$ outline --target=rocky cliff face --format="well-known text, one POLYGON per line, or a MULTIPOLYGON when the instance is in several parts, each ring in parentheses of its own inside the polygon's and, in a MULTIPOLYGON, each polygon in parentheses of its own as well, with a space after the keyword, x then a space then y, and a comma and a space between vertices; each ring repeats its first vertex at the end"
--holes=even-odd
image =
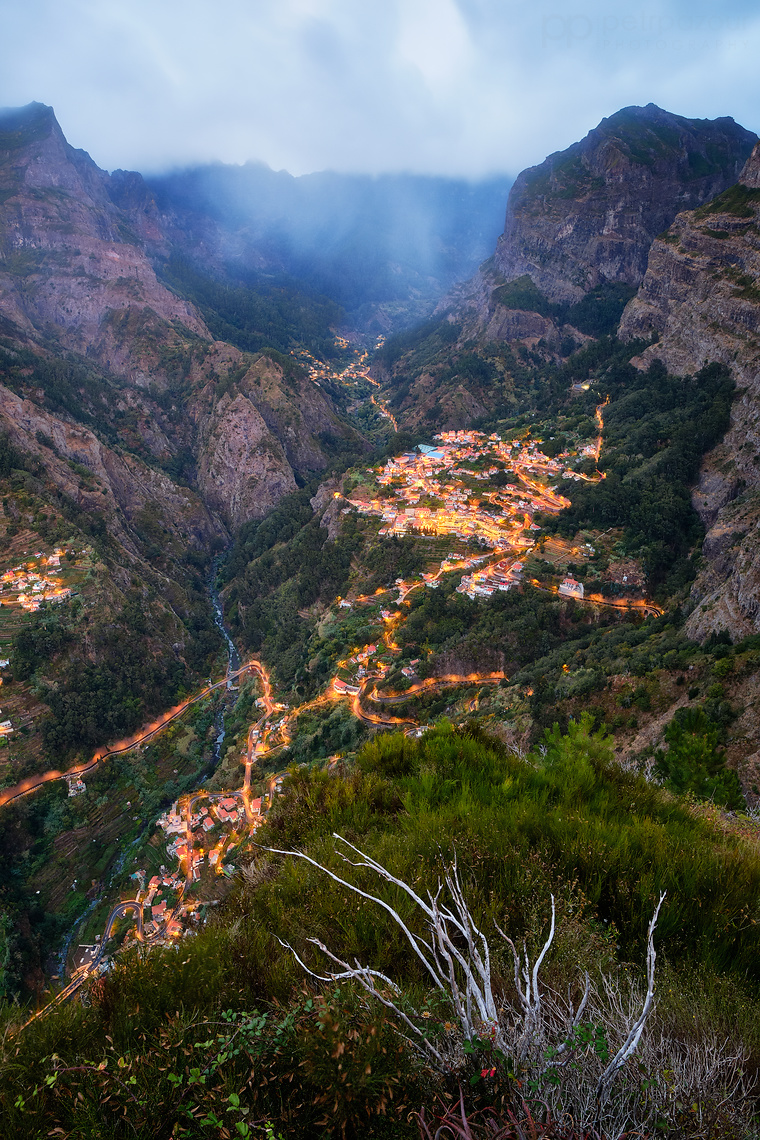
POLYGON ((728 628, 734 635, 760 630, 760 365, 760 147, 758 143, 744 168, 737 184, 700 209, 680 214, 668 231, 652 244, 646 275, 638 293, 625 310, 618 334, 624 339, 657 335, 658 341, 633 362, 644 368, 654 359, 661 359, 673 374, 695 373, 705 361, 720 361, 729 366, 738 384, 728 435, 706 460, 693 501, 708 529, 704 550, 706 565, 694 586, 695 609, 689 620, 689 631, 700 638, 714 629, 728 628))
POLYGON ((632 290, 643 281, 651 242, 682 210, 699 206, 734 183, 756 139, 730 118, 691 121, 651 105, 624 109, 602 122, 580 142, 519 174, 507 202, 505 227, 493 257, 483 264, 473 278, 453 288, 436 308, 438 313, 450 312, 463 324, 462 341, 474 338, 487 342, 520 342, 531 348, 540 339, 554 355, 564 339, 596 331, 577 309, 580 301, 598 291, 632 290), (512 282, 528 284, 521 297, 503 298, 504 287, 512 282))
MULTIPOLYGON (((0 119, 0 233, 2 237, 2 258, 0 262, 0 304, 2 311, 27 331, 50 332, 67 348, 81 352, 94 351, 107 358, 110 339, 106 313, 133 308, 147 310, 166 322, 178 321, 195 334, 209 339, 209 333, 196 311, 160 284, 128 221, 109 195, 110 178, 83 152, 69 147, 50 108, 34 104, 0 119)), ((126 364, 118 359, 111 362, 116 371, 122 371, 126 364)))
POLYGON ((51 360, 71 352, 99 368, 104 388, 116 388, 114 421, 125 445, 169 466, 185 455, 185 477, 197 474, 197 492, 233 528, 266 512, 302 478, 327 466, 323 438, 358 438, 338 416, 328 397, 303 375, 214 340, 197 310, 161 283, 150 257, 168 254, 172 245, 153 197, 140 175, 120 171, 111 176, 97 167, 86 153, 69 147, 50 107, 35 104, 0 116, 0 313, 9 348, 18 343, 51 360), (294 373, 286 384, 284 372, 294 373))
POLYGON ((645 107, 628 107, 605 119, 580 142, 521 173, 510 192, 504 232, 495 253, 495 267, 507 281, 528 274, 543 294, 555 301, 575 301, 604 281, 612 281, 638 285, 645 273, 649 248, 656 235, 669 225, 679 211, 699 206, 735 182, 756 138, 729 118, 713 120, 687 120, 650 104, 645 107))

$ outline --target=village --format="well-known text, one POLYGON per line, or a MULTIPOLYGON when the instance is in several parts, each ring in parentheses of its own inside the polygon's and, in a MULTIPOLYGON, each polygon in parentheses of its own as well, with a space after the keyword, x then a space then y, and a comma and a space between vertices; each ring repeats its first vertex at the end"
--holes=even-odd
MULTIPOLYGON (((9 648, 15 635, 28 615, 38 612, 44 603, 52 605, 60 604, 77 593, 72 585, 67 583, 62 574, 61 559, 68 557, 69 561, 75 553, 60 546, 47 555, 42 551, 23 554, 20 561, 0 572, 0 611, 2 618, 0 625, 0 645, 9 648)), ((0 709, 0 743, 5 744, 16 728, 6 714, 4 720, 0 709)), ((4 655, 0 659, 0 669, 8 668, 11 657, 4 655)), ((71 578, 71 569, 67 566, 67 575, 71 578)))
POLYGON ((213 793, 196 793, 175 803, 156 820, 156 828, 162 833, 161 842, 175 869, 171 870, 164 865, 146 882, 146 872, 140 869, 131 875, 141 886, 134 901, 136 913, 139 908, 143 919, 127 935, 127 939, 168 943, 188 930, 202 903, 197 886, 210 875, 231 878, 238 868, 228 858, 263 823, 268 797, 252 797, 244 791, 213 793))
MULTIPOLYGON (((403 694, 382 694, 377 686, 390 671, 400 648, 393 635, 406 614, 402 607, 413 589, 440 587, 442 576, 461 572, 457 591, 477 600, 508 590, 523 580, 526 558, 536 545, 536 513, 557 512, 569 503, 556 486, 563 479, 592 477, 576 470, 587 458, 598 459, 600 440, 550 458, 541 449, 542 440, 525 431, 512 438, 470 430, 437 433, 433 445, 422 445, 366 472, 372 478, 346 494, 344 511, 380 517, 379 536, 427 535, 458 540, 462 548, 453 550, 436 566, 377 592, 387 598, 355 596, 335 599, 336 612, 379 601, 377 638, 371 644, 347 650, 322 695, 294 709, 274 700, 268 673, 261 662, 253 661, 247 666, 259 675, 263 693, 256 701, 261 715, 249 728, 241 761, 246 769, 242 787, 234 791, 192 793, 176 802, 156 820, 159 849, 166 856, 154 875, 138 869, 132 875, 139 887, 136 897, 123 897, 113 909, 97 947, 80 947, 82 967, 92 970, 106 963, 102 952, 116 930, 121 930, 121 940, 169 944, 194 927, 204 907, 215 902, 214 882, 234 875, 240 849, 264 821, 266 811, 283 784, 284 772, 269 777, 264 795, 251 794, 251 766, 289 744, 295 720, 310 709, 347 699, 355 715, 370 724, 388 727, 399 726, 416 735, 425 727, 384 713, 376 706, 403 698, 403 694)), ((15 568, 4 577, 17 592, 34 590, 36 597, 62 587, 52 576, 64 551, 55 551, 53 555, 15 568)), ((473 681, 498 684, 504 674, 436 677, 416 682, 419 659, 412 659, 400 671, 414 690, 473 681)), ((582 600, 585 586, 568 575, 557 588, 559 593, 582 600)), ((341 374, 341 379, 367 379, 365 359, 357 351, 357 360, 341 374)), ((66 775, 71 797, 87 790, 79 773, 66 775)))
MULTIPOLYGON (((320 386, 325 380, 354 386, 365 380, 376 387, 380 386, 368 376, 369 351, 358 347, 353 350, 354 359, 341 371, 336 371, 328 364, 316 357, 306 349, 302 348, 298 350, 291 350, 291 355, 306 368, 310 380, 320 386)), ((343 336, 335 335, 335 347, 342 352, 347 352, 351 347, 349 341, 343 336)), ((385 336, 379 336, 374 346, 375 351, 384 344, 385 336)))
POLYGON ((48 555, 38 551, 26 560, 0 574, 0 605, 16 604, 23 610, 30 613, 36 612, 44 601, 53 604, 60 603, 72 595, 72 588, 66 585, 60 575, 61 559, 66 553, 66 549, 58 548, 48 555))
MULTIPOLYGON (((394 498, 368 493, 364 486, 349 494, 344 514, 353 510, 382 519, 378 534, 400 537, 413 533, 451 537, 490 549, 491 555, 449 555, 437 573, 423 574, 423 584, 436 589, 442 573, 490 562, 488 566, 463 577, 457 589, 471 598, 489 597, 497 590, 505 591, 522 579, 525 555, 535 546, 535 532, 540 529, 533 516, 539 512, 558 512, 569 503, 549 482, 567 478, 590 478, 573 467, 598 452, 596 443, 550 458, 539 449, 542 441, 527 434, 505 441, 496 433, 486 434, 475 431, 448 431, 435 435, 436 446, 421 445, 415 450, 387 460, 383 467, 371 471, 378 487, 390 490, 394 498), (507 470, 520 481, 493 486, 494 477, 507 470), (484 483, 483 490, 473 488, 473 484, 484 483), (489 561, 495 554, 501 557, 494 563, 489 561)), ((583 585, 567 578, 559 590, 569 596, 583 597, 583 585)))

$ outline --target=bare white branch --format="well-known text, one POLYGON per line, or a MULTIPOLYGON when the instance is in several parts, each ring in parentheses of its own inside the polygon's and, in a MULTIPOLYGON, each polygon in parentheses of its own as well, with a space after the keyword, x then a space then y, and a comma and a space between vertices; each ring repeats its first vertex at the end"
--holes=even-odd
POLYGON ((316 937, 309 939, 335 968, 317 974, 289 944, 281 941, 308 975, 321 983, 353 981, 391 1012, 408 1044, 440 1069, 456 1070, 465 1062, 460 1040, 478 1043, 485 1039, 503 1054, 514 1058, 523 1073, 533 1073, 547 1096, 556 1086, 547 1081, 550 1072, 572 1082, 579 1065, 568 1063, 582 1053, 588 1078, 582 1089, 581 1115, 594 1111, 598 1123, 609 1115, 608 1096, 613 1079, 639 1046, 645 1024, 653 1008, 655 968, 654 933, 665 894, 660 897, 647 932, 647 987, 642 1004, 639 988, 629 989, 627 1001, 609 978, 601 976, 603 1005, 594 990, 593 1025, 608 1040, 599 1016, 612 1017, 610 1045, 618 1049, 606 1067, 587 1036, 577 1032, 592 1000, 591 980, 586 972, 584 991, 576 1011, 550 990, 541 993, 540 972, 556 934, 556 903, 551 895, 551 927, 533 964, 524 943, 520 950, 496 923, 496 929, 512 951, 518 1008, 511 1020, 501 1016, 493 991, 489 942, 473 918, 464 895, 456 858, 443 868, 437 887, 424 897, 382 865, 340 836, 335 834, 336 852, 346 864, 373 873, 408 896, 426 922, 427 937, 414 932, 395 907, 378 895, 354 885, 302 852, 262 848, 269 853, 302 859, 346 889, 382 908, 392 919, 450 1009, 461 1034, 435 1040, 422 1026, 424 1017, 404 1003, 400 988, 390 977, 357 961, 345 962, 316 937), (349 848, 356 860, 345 855, 336 844, 349 848))
POLYGON ((641 1012, 631 1027, 625 1040, 601 1076, 598 1084, 597 1095, 601 1104, 607 1098, 610 1086, 617 1073, 637 1048, 643 1029, 653 1005, 656 953, 654 946, 654 933, 661 907, 666 896, 666 892, 662 892, 648 928, 647 947, 647 990, 641 1012))
MULTIPOLYGON (((302 859, 329 876, 332 880, 356 894, 379 905, 389 914, 424 967, 438 991, 451 1006, 465 1038, 471 1041, 487 1034, 498 1048, 506 1047, 500 1029, 497 1004, 493 994, 489 943, 477 926, 466 903, 455 859, 443 872, 443 882, 424 899, 414 889, 383 866, 339 835, 334 835, 335 840, 349 848, 359 859, 354 861, 341 854, 344 861, 352 866, 373 871, 386 882, 401 889, 424 915, 429 934, 427 939, 413 933, 396 909, 383 899, 352 884, 302 852, 263 848, 267 852, 302 859)), ((391 1009, 406 1024, 408 1019, 394 1002, 379 993, 374 978, 399 992, 391 980, 359 963, 348 964, 336 957, 317 939, 309 939, 342 970, 325 975, 317 974, 290 948, 299 963, 312 976, 320 980, 342 981, 354 979, 391 1009)), ((425 1038, 428 1052, 437 1053, 425 1038)))
MULTIPOLYGON (((380 906, 387 911, 402 931, 415 953, 431 976, 437 988, 442 989, 446 987, 428 957, 426 957, 418 943, 422 941, 412 934, 396 910, 381 898, 364 891, 337 875, 303 852, 295 851, 286 851, 258 845, 266 852, 302 859, 329 876, 335 882, 356 894, 380 906)), ((401 880, 397 880, 382 867, 383 876, 388 881, 402 888, 416 900, 417 896, 401 880)), ((364 864, 355 865, 372 866, 372 870, 381 866, 371 861, 364 864)), ((421 943, 429 953, 431 949, 426 943, 421 943)), ((419 899, 419 903, 427 913, 427 909, 419 899)))

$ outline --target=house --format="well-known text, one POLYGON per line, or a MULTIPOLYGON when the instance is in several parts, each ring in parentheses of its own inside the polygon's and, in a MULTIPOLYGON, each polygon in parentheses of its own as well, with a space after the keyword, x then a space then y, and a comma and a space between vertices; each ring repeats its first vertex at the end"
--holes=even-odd
POLYGON ((570 577, 566 577, 561 583, 558 592, 563 595, 580 599, 584 598, 584 589, 583 584, 570 577))
POLYGON ((333 683, 334 692, 341 694, 356 695, 360 692, 360 686, 353 685, 346 682, 339 678, 334 678, 333 683))

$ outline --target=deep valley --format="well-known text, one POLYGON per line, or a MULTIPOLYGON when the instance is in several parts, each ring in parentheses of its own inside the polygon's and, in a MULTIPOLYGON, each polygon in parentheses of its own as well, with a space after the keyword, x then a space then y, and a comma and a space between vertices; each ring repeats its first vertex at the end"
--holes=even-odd
POLYGON ((463 188, 401 180, 392 193, 429 211, 439 260, 406 239, 372 243, 362 221, 385 217, 388 183, 279 181, 265 169, 206 168, 160 180, 100 168, 68 144, 50 108, 34 104, 0 115, 0 981, 5 1032, 0 1098, 9 1136, 415 1136, 422 1104, 456 1135, 458 1107, 528 1119, 593 1118, 597 1136, 749 1137, 757 1126, 760 833, 760 614, 757 567, 760 143, 731 119, 689 120, 652 106, 624 109, 514 182, 496 251, 476 264, 503 181, 463 188), (532 962, 553 939, 544 1022, 522 993, 503 926, 532 962), (492 945, 478 985, 498 991, 499 1011, 476 1016, 452 995, 472 966, 475 941, 492 945), (624 1053, 634 1014, 653 985, 655 928, 660 985, 640 1054, 624 1053), (318 212, 324 242, 304 238, 303 202, 318 212), (327 242, 332 209, 343 209, 346 227, 327 242))

